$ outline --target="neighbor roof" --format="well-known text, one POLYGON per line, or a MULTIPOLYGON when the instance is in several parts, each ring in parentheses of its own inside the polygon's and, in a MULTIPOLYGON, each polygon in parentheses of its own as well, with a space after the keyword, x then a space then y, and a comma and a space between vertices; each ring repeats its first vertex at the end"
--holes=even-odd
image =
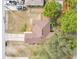
POLYGON ((44 4, 44 0, 25 0, 25 4, 29 6, 43 6, 44 4))

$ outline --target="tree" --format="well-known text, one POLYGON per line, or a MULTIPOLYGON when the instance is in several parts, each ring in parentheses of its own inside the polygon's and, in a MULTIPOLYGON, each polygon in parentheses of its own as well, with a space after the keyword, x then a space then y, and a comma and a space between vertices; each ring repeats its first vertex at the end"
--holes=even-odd
POLYGON ((50 31, 53 31, 52 27, 53 28, 56 24, 57 26, 56 20, 57 22, 57 18, 60 16, 61 10, 61 4, 60 4, 54 0, 52 1, 53 0, 50 1, 45 4, 44 11, 44 16, 50 17, 50 29, 51 27, 50 31))
POLYGON ((51 2, 47 2, 44 8, 44 15, 46 16, 54 19, 55 18, 60 14, 61 8, 61 4, 57 3, 59 2, 52 1, 51 2))
POLYGON ((70 8, 76 8, 77 0, 67 0, 65 1, 69 4, 70 8))
POLYGON ((65 15, 60 18, 61 22, 61 27, 62 31, 68 33, 72 33, 76 32, 77 25, 76 24, 76 18, 77 20, 76 15, 77 17, 76 12, 75 10, 71 10, 69 11, 68 11, 64 14, 65 15))

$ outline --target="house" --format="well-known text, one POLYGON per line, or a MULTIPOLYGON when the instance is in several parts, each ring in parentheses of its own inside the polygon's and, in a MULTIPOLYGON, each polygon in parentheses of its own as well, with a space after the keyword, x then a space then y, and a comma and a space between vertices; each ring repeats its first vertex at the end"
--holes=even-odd
MULTIPOLYGON (((20 31, 19 28, 21 29, 19 25, 15 25, 17 24, 24 25, 25 27, 24 22, 27 26, 27 28, 32 29, 29 31, 33 33, 27 33, 27 31, 22 33, 24 33, 24 41, 27 43, 32 44, 39 43, 45 40, 46 40, 46 36, 50 33, 50 24, 49 19, 44 16, 43 16, 42 12, 43 14, 43 8, 42 7, 44 6, 45 2, 45 0, 16 0, 17 2, 21 4, 26 6, 27 8, 27 10, 23 11, 16 10, 12 11, 11 10, 7 13, 9 13, 8 16, 9 17, 8 20, 8 22, 10 18, 10 22, 12 19, 13 22, 9 24, 8 28, 11 28, 9 30, 13 32, 11 33, 15 32, 20 31), (26 20, 30 21, 28 23, 29 25, 26 24, 26 20), (19 20, 17 23, 17 18, 19 20), (11 16, 12 13, 13 16, 11 16)), ((23 31, 27 29, 24 27, 21 27, 25 29, 22 29, 23 31)), ((16 4, 15 6, 17 6, 16 4)))

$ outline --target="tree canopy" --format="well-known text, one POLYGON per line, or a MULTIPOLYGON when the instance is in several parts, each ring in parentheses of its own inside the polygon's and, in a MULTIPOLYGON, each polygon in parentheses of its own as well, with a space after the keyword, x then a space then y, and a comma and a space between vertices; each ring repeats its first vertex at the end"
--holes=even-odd
POLYGON ((47 2, 44 8, 44 15, 51 18, 56 18, 59 14, 59 13, 61 10, 61 4, 57 3, 59 2, 52 1, 51 2, 47 2))
POLYGON ((77 0, 64 0, 69 4, 70 8, 75 8, 77 3, 77 0))
POLYGON ((60 20, 61 20, 61 28, 63 31, 64 32, 68 32, 66 33, 71 32, 76 32, 77 25, 76 22, 76 18, 77 20, 76 15, 77 17, 76 12, 75 10, 71 10, 69 11, 68 11, 64 14, 60 20))

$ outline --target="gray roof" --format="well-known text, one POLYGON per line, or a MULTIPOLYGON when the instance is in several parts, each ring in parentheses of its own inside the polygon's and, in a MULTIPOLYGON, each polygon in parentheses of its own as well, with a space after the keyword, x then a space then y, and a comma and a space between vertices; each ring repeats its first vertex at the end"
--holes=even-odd
POLYGON ((25 0, 25 4, 31 6, 43 6, 44 4, 44 0, 25 0))

